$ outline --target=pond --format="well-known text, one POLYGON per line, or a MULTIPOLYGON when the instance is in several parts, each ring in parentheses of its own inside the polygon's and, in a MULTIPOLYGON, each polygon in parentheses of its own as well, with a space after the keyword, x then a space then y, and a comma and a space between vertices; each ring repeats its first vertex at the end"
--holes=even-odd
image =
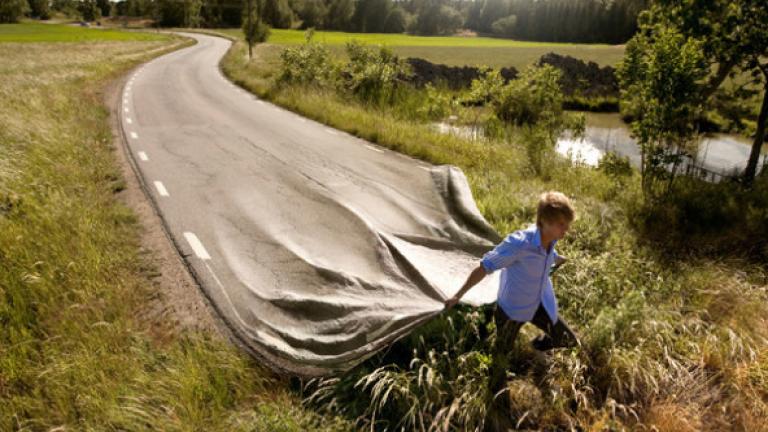
MULTIPOLYGON (((567 133, 557 141, 556 152, 572 159, 591 166, 596 166, 603 155, 609 151, 628 157, 633 166, 640 167, 640 151, 636 141, 631 137, 628 125, 622 121, 618 113, 593 113, 587 112, 585 136, 581 139, 571 139, 567 133)), ((751 147, 751 141, 744 137, 720 133, 705 135, 701 140, 696 158, 682 168, 697 174, 708 180, 719 181, 722 177, 742 171, 746 166, 751 147)), ((435 125, 438 131, 476 140, 483 137, 483 127, 457 126, 442 122, 435 125)), ((766 163, 766 155, 762 154, 757 170, 766 163)))

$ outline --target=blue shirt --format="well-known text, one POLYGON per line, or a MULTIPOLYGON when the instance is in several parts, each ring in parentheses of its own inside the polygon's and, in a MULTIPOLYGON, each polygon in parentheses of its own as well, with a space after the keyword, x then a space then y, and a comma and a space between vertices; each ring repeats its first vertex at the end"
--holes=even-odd
POLYGON ((508 235, 505 240, 483 256, 481 264, 489 274, 497 270, 502 270, 497 298, 498 304, 510 319, 523 322, 531 320, 541 303, 554 324, 557 320, 557 302, 555 298, 549 273, 550 268, 554 265, 557 254, 554 248, 556 241, 552 242, 548 251, 542 247, 539 229, 535 224, 524 230, 520 230, 508 235))

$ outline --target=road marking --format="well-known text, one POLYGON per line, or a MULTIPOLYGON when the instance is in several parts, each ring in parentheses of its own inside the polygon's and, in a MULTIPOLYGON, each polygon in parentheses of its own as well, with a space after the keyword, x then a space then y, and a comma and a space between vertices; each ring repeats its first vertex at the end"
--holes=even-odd
POLYGON ((136 132, 130 132, 130 135, 132 139, 138 139, 138 136, 136 132))
POLYGON ((129 117, 127 117, 126 120, 128 124, 132 124, 132 119, 129 117))
POLYGON ((148 157, 146 153, 142 151, 139 151, 138 154, 141 160, 144 161, 148 161, 148 157))
POLYGON ((160 195, 165 197, 170 196, 168 192, 162 183, 163 182, 158 181, 154 181, 154 184, 160 195))
POLYGON ((382 153, 384 151, 371 145, 367 145, 366 143, 366 147, 370 149, 371 150, 382 153))
MULTIPOLYGON (((204 260, 209 260, 212 259, 198 238, 194 233, 190 232, 184 232, 184 236, 191 247, 199 259, 204 260)), ((216 282, 220 283, 219 281, 216 282)))
POLYGON ((327 128, 325 128, 326 132, 327 132, 334 135, 338 135, 338 133, 334 130, 327 128))
POLYGON ((123 103, 126 104, 128 103, 128 99, 124 97, 123 99, 123 103))
POLYGON ((257 100, 258 103, 262 105, 266 104, 261 100, 257 100))
POLYGON ((421 169, 425 170, 426 171, 430 171, 432 170, 428 167, 419 165, 418 167, 421 169))
POLYGON ((128 107, 124 107, 124 112, 128 113, 129 112, 129 108, 128 107))
POLYGON ((306 119, 302 117, 298 117, 298 118, 301 122, 306 123, 307 121, 306 119))

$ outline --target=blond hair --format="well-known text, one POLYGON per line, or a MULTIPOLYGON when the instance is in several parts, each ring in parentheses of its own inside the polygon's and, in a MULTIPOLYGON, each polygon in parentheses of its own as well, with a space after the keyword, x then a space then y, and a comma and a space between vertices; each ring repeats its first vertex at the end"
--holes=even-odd
POLYGON ((540 227, 543 220, 549 222, 564 219, 570 223, 576 218, 575 210, 571 202, 567 196, 560 192, 554 191, 549 191, 540 195, 537 211, 536 224, 540 227))

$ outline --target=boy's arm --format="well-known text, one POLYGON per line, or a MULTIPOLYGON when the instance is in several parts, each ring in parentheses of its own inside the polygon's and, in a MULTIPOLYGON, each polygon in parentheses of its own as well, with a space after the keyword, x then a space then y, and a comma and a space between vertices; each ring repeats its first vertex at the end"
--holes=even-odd
POLYGON ((458 292, 452 297, 445 301, 446 310, 450 309, 458 303, 461 298, 467 291, 478 283, 486 276, 487 272, 482 264, 478 264, 478 265, 470 274, 464 284, 458 292))
POLYGON ((561 265, 568 261, 567 257, 562 256, 558 254, 557 254, 554 259, 554 265, 552 269, 553 272, 557 270, 561 265))

